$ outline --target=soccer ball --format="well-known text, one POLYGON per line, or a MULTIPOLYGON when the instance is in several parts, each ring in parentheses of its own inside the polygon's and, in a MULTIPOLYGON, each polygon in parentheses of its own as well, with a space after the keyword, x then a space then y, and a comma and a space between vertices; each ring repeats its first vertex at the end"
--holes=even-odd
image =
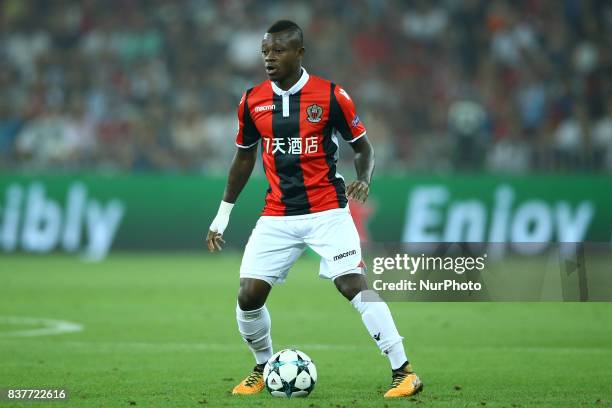
POLYGON ((276 397, 306 397, 311 393, 317 380, 317 373, 315 365, 308 355, 296 349, 285 349, 278 352, 271 357, 265 365, 263 374, 266 387, 271 394, 276 397))

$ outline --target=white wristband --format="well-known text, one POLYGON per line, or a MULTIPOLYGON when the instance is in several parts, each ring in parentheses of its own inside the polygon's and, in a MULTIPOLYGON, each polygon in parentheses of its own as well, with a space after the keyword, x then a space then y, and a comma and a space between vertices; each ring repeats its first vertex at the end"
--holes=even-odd
POLYGON ((225 201, 221 201, 218 213, 219 214, 225 215, 229 217, 233 208, 235 204, 226 202, 225 201))
POLYGON ((229 218, 232 210, 234 206, 234 204, 223 201, 222 200, 216 216, 212 222, 210 227, 210 231, 217 232, 223 234, 229 222, 229 218))

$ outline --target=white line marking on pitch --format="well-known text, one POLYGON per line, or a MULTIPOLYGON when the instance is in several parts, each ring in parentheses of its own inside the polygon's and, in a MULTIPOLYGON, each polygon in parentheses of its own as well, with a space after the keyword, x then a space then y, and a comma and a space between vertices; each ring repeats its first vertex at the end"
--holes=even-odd
POLYGON ((61 320, 42 318, 23 317, 11 316, 0 316, 0 324, 36 326, 44 326, 38 328, 0 332, 0 338, 15 337, 31 337, 53 335, 74 332, 78 332, 83 330, 83 326, 77 323, 61 320))
MULTIPOLYGON (((154 352, 171 351, 191 351, 195 350, 210 351, 223 351, 248 350, 246 344, 237 343, 233 344, 209 343, 184 343, 162 342, 158 343, 150 342, 141 342, 119 341, 115 342, 109 341, 67 341, 62 344, 74 347, 95 347, 97 351, 102 351, 106 349, 115 350, 119 348, 128 349, 137 349, 141 351, 149 350, 154 352)), ((293 348, 315 350, 342 350, 346 351, 361 350, 368 347, 334 344, 302 344, 290 346, 293 348)))
MULTIPOLYGON (((67 341, 57 344, 79 348, 95 348, 97 352, 111 351, 115 352, 119 349, 136 350, 140 352, 153 352, 157 353, 164 352, 191 351, 224 351, 247 350, 246 344, 237 343, 230 344, 224 343, 204 343, 156 342, 126 341, 97 341, 67 341)), ((476 346, 474 350, 496 352, 503 350, 510 352, 531 353, 565 353, 570 352, 588 354, 612 354, 612 348, 594 347, 546 347, 498 346, 476 346)), ((332 350, 351 351, 376 350, 375 344, 369 345, 315 344, 306 344, 284 345, 303 350, 332 350)), ((441 349, 448 350, 465 350, 465 347, 445 346, 422 346, 423 350, 429 352, 436 352, 441 349)), ((278 350, 284 347, 279 346, 274 348, 278 350)))

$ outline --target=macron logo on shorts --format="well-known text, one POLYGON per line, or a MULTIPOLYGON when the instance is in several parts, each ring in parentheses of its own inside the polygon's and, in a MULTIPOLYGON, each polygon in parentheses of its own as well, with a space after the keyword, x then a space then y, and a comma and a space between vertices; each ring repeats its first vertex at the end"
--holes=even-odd
POLYGON ((351 255, 354 255, 358 252, 355 250, 351 250, 337 255, 333 257, 333 260, 336 261, 342 259, 351 255))

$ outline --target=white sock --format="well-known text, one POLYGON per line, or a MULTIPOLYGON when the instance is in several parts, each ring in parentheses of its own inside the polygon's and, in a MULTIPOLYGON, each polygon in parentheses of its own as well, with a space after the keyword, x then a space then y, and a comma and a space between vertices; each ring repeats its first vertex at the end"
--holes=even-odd
POLYGON ((271 335, 270 336, 271 322, 269 313, 265 305, 258 309, 250 311, 243 311, 237 304, 236 311, 236 315, 239 331, 241 335, 253 353, 255 357, 257 364, 261 364, 266 363, 273 353, 271 335))
POLYGON ((377 293, 371 290, 359 292, 351 301, 351 303, 361 315, 364 323, 370 335, 376 342, 383 354, 389 358, 392 369, 398 369, 407 359, 402 342, 403 338, 399 335, 390 311, 386 303, 379 297, 377 293), (368 302, 362 301, 362 296, 366 293, 368 302))

